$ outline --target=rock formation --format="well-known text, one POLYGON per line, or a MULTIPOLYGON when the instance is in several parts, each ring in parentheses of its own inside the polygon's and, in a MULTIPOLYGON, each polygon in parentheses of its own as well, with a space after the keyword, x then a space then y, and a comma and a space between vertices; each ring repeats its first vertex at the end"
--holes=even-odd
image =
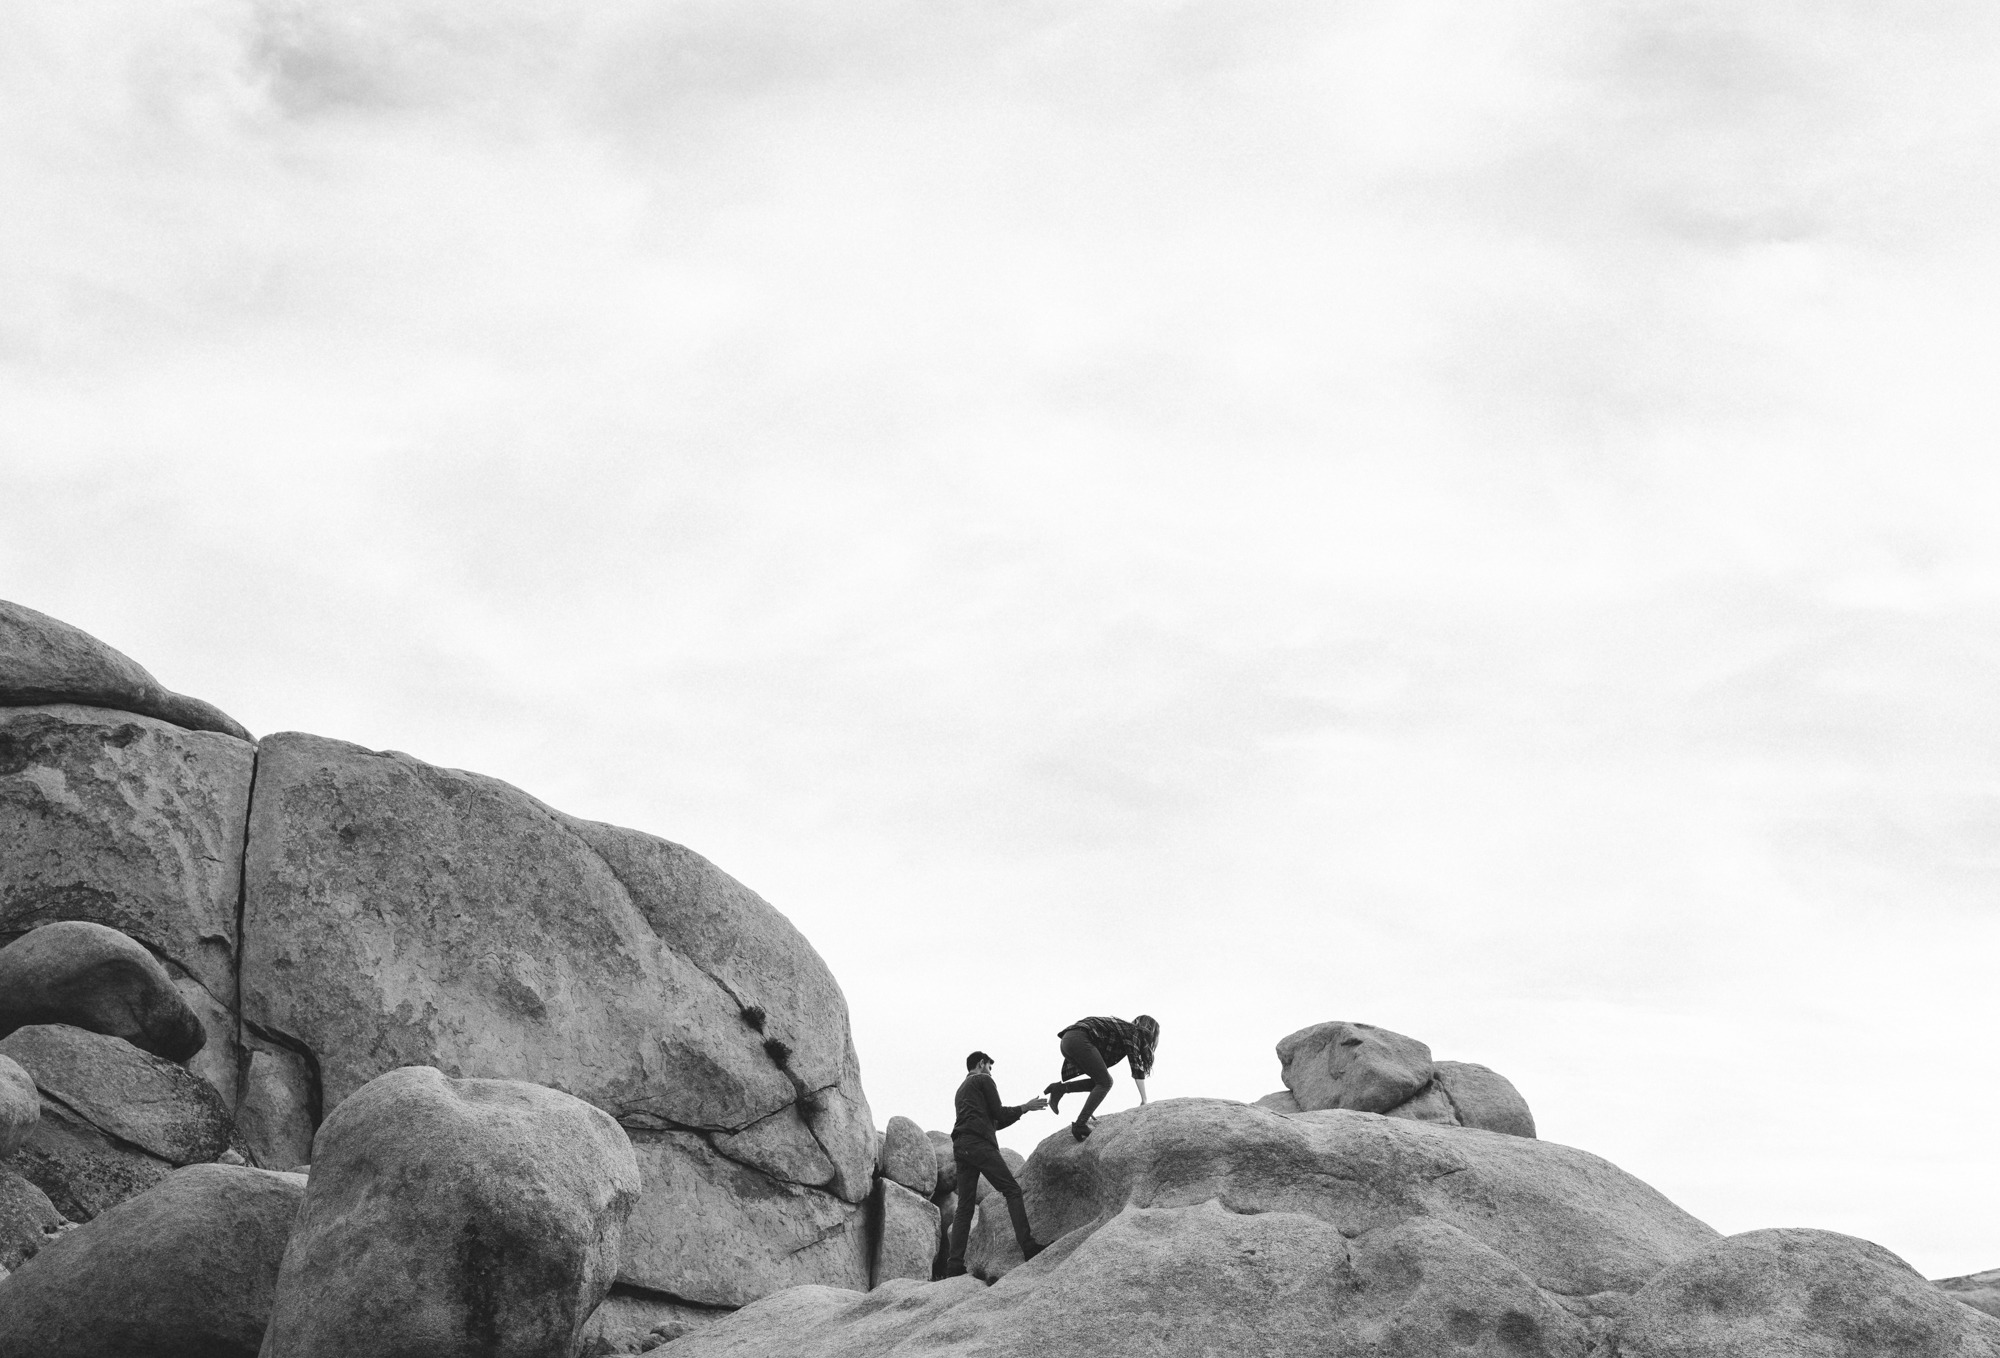
MULTIPOLYGON (((315 1128, 359 1086, 400 1064, 434 1064, 452 1076, 524 1079, 567 1091, 606 1110, 623 1124, 646 1171, 619 1278, 628 1293, 665 1305, 728 1307, 802 1281, 866 1287, 873 1258, 866 1225, 878 1151, 840 990, 815 952, 777 911, 696 854, 656 837, 565 816, 502 782, 296 732, 257 741, 209 706, 169 694, 129 659, 44 614, 0 603, 0 939, 14 950, 88 932, 130 972, 125 992, 173 1009, 177 1036, 37 1004, 3 1025, 66 1023, 115 1033, 184 1065, 211 1084, 253 1162, 282 1170, 310 1162, 315 1128)), ((170 1168, 63 1105, 43 1120, 42 1181, 68 1176, 66 1209, 88 1214, 145 1189, 170 1168)), ((32 984, 54 985, 55 971, 39 962, 20 970, 32 984)), ((0 1007, 29 991, 0 977, 0 1007)))
POLYGON ((1289 1114, 1217 1100, 1179 1099, 1105 1117, 1087 1143, 1059 1132, 1038 1146, 1021 1176, 1037 1231, 1057 1239, 1038 1259, 1022 1265, 998 1220, 976 1234, 973 1261, 995 1284, 890 1282, 869 1295, 814 1286, 776 1294, 682 1341, 674 1358, 859 1358, 1032 1353, 1045 1358, 1110 1358, 1247 1353, 1273 1356, 1478 1353, 1511 1358, 1760 1358, 1783 1351, 1874 1358, 2000 1356, 2000 1323, 1952 1301, 1878 1247, 1821 1232, 1757 1232, 1724 1240, 1648 1187, 1593 1155, 1533 1139, 1344 1110, 1289 1114), (1839 1298, 1808 1317, 1818 1296, 1839 1298))
POLYGON ((369 1358, 421 1353, 440 1358, 536 1358, 573 1352, 586 1319, 603 1299, 618 1268, 623 1225, 641 1189, 637 1162, 622 1128, 604 1111, 561 1092, 524 1082, 448 1078, 432 1067, 405 1067, 376 1078, 343 1102, 321 1128, 303 1205, 279 1272, 264 1358, 369 1358))
POLYGON ((1286 1088, 1260 1099, 1258 1104, 1281 1113, 1338 1109, 1379 1113, 1406 1119, 1477 1128, 1532 1138, 1536 1135, 1534 1120, 1526 1102, 1508 1079, 1480 1064, 1433 1060, 1429 1046, 1417 1040, 1370 1024, 1335 1021, 1313 1025, 1283 1038, 1277 1049, 1286 1088))
POLYGON ((1856 1358, 2000 1358, 2000 1271, 1929 1285, 1880 1247, 1823 1231, 1767 1230, 1724 1239, 1637 1180, 1586 1152, 1542 1141, 1520 1091, 1486 1066, 1434 1059, 1426 1043, 1364 1023, 1315 1023, 1278 1044, 1283 1090, 1252 1104, 1180 1098, 1105 1117, 1084 1144, 1062 1130, 1014 1165, 1045 1252, 1024 1264, 988 1184, 979 1185, 967 1277, 932 1283, 957 1199, 951 1139, 901 1116, 874 1130, 839 988, 812 947, 767 903, 688 849, 643 833, 572 818, 497 780, 298 732, 257 740, 210 705, 168 692, 131 660, 53 618, 0 602, 0 1356, 586 1355, 673 1347, 675 1358, 918 1355, 1477 1354, 1509 1358, 1757 1358, 1784 1350, 1856 1358))
POLYGON ((302 1176, 207 1164, 177 1170, 152 1189, 114 1207, 38 1251, 0 1285, 0 1355, 42 1358, 101 1358, 112 1353, 138 1358, 256 1358, 269 1322, 279 1266, 305 1186, 302 1176))

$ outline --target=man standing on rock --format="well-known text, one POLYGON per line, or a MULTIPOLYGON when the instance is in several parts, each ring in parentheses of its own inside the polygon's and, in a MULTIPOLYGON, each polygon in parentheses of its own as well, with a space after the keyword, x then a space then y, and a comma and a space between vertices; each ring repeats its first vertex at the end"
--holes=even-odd
POLYGON ((950 1232, 945 1277, 961 1276, 966 1273, 964 1258, 981 1174, 1004 1197, 1022 1258, 1031 1260, 1043 1248, 1032 1236, 1021 1189, 1000 1152, 996 1131, 1014 1123, 1022 1114, 1048 1107, 1048 1098, 1039 1096, 1027 1104, 1010 1107, 1002 1104, 991 1074, 994 1059, 982 1051, 975 1051, 966 1057, 967 1074, 955 1096, 956 1118, 951 1138, 956 1166, 956 1209, 950 1232))

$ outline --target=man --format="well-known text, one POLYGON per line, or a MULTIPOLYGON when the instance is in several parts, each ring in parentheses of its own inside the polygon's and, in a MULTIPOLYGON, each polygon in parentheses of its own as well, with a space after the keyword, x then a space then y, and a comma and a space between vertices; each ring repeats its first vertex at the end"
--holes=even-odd
POLYGON ((1031 1260, 1043 1247, 1032 1237, 1021 1190, 998 1147, 996 1131, 1014 1123, 1023 1113, 1047 1108, 1048 1100, 1042 1096, 1016 1108, 1002 1105, 992 1076, 993 1058, 982 1051, 975 1051, 966 1058, 967 1075, 955 1095, 956 1117, 952 1137, 956 1169, 956 1209, 951 1228, 944 1277, 965 1275, 964 1257, 981 1174, 1004 1197, 1022 1258, 1031 1260))

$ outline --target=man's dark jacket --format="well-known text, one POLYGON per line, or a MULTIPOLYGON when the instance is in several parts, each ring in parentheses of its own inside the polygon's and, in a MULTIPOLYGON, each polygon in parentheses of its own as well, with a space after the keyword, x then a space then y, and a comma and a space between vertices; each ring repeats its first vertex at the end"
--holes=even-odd
POLYGON ((955 1094, 956 1119, 952 1133, 953 1140, 968 1138, 997 1148, 997 1130, 1013 1124, 1022 1116, 1023 1108, 1002 1105, 994 1079, 989 1074, 974 1072, 967 1075, 955 1094))

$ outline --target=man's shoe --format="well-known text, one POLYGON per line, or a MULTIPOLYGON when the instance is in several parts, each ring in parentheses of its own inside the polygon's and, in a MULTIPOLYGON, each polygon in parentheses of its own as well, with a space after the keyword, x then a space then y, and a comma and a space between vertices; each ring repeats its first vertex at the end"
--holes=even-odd
POLYGON ((1057 1082, 1046 1086, 1043 1092, 1049 1098, 1049 1110, 1053 1113, 1059 1112, 1059 1108, 1062 1097, 1067 1092, 1061 1083, 1057 1082))
POLYGON ((947 1263, 943 1275, 946 1279, 966 1275, 967 1271, 966 1265, 962 1262, 947 1263))
POLYGON ((1041 1243, 1031 1240, 1028 1246, 1023 1252, 1024 1262, 1033 1259, 1047 1247, 1041 1243))
POLYGON ((1092 1128, 1089 1124, 1082 1121, 1072 1123, 1072 1131, 1075 1141, 1082 1142, 1091 1135, 1092 1128))

